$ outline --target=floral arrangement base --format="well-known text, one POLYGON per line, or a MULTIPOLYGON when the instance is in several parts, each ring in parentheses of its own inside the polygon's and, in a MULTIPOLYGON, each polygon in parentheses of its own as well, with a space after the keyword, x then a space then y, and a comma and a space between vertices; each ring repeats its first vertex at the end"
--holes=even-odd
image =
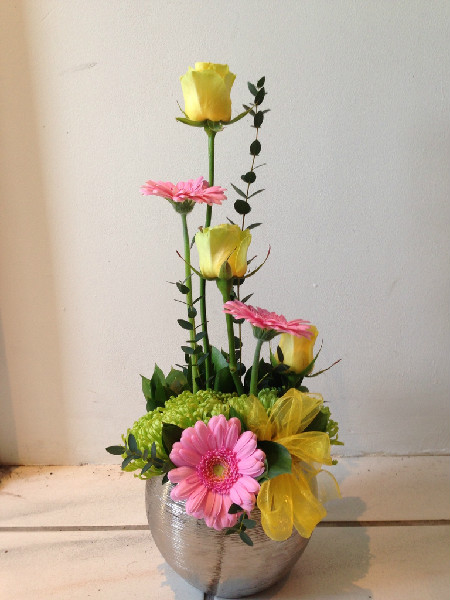
POLYGON ((174 484, 168 483, 162 485, 160 478, 155 477, 146 482, 146 509, 149 526, 156 545, 169 566, 190 584, 203 592, 225 598, 241 598, 261 591, 273 585, 289 572, 304 551, 309 540, 300 536, 296 531, 285 541, 281 542, 274 541, 267 537, 261 526, 259 509, 255 508, 251 515, 257 524, 250 534, 255 545, 249 547, 242 543, 237 534, 226 535, 225 530, 217 531, 207 526, 203 520, 198 520, 185 513, 185 502, 174 502, 169 495, 174 484))

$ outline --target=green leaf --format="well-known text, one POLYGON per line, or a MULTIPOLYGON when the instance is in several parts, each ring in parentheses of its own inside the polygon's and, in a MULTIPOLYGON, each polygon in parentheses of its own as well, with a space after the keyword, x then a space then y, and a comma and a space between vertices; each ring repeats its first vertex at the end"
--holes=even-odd
POLYGON ((236 503, 232 503, 228 511, 229 514, 236 514, 243 511, 243 508, 237 504, 236 503))
POLYGON ((254 545, 253 542, 249 536, 243 531, 242 530, 239 534, 240 537, 243 542, 249 546, 253 546, 254 545))
POLYGON ((247 519, 245 517, 242 521, 243 525, 248 529, 253 529, 256 525, 256 521, 251 519, 247 519))
POLYGON ((223 356, 222 352, 215 347, 211 345, 211 354, 212 362, 214 366, 216 373, 217 373, 222 369, 228 367, 227 359, 223 356))
POLYGON ((192 355, 195 354, 195 349, 189 346, 181 346, 181 350, 186 354, 192 355))
POLYGON ((113 455, 122 455, 125 451, 125 447, 121 446, 110 446, 105 449, 107 452, 113 455))
POLYGON ((266 94, 264 87, 262 87, 258 92, 255 97, 254 101, 257 106, 261 105, 263 101, 266 94))
POLYGON ((242 106, 246 109, 247 113, 251 114, 253 117, 255 114, 254 110, 249 107, 249 106, 244 105, 242 106))
POLYGON ((287 473, 291 473, 292 465, 292 460, 289 451, 282 445, 272 441, 258 441, 258 447, 265 453, 268 464, 268 471, 266 475, 269 480, 281 474, 287 473))
POLYGON ((234 184, 231 183, 231 185, 236 192, 237 194, 244 198, 246 198, 247 197, 245 193, 234 185, 234 184))
MULTIPOLYGON (((252 184, 256 179, 256 174, 252 171, 250 171, 245 174, 241 176, 241 178, 245 183, 252 184)), ((253 141, 253 143, 250 147, 250 149, 251 149, 254 143, 253 141)))
POLYGON ((136 440, 133 434, 129 434, 127 441, 127 444, 130 451, 134 453, 138 452, 138 449, 136 440))
POLYGON ((317 414, 313 420, 305 429, 305 431, 313 431, 326 432, 328 423, 330 416, 330 412, 325 410, 321 410, 317 414))
POLYGON ((134 458, 132 456, 128 456, 130 457, 125 458, 121 465, 121 469, 123 469, 131 463, 134 458))
POLYGON ((188 382, 183 372, 172 368, 168 375, 166 379, 166 384, 170 390, 176 396, 180 394, 184 390, 188 389, 188 382))
POLYGON ((155 369, 151 381, 152 397, 152 401, 158 406, 164 406, 166 401, 167 397, 165 389, 166 383, 165 377, 161 369, 155 364, 155 369))
POLYGON ((234 207, 237 213, 242 215, 246 215, 247 214, 251 211, 251 207, 248 203, 243 200, 236 200, 234 204, 234 207))
POLYGON ((205 123, 205 121, 200 121, 202 122, 197 121, 193 121, 189 119, 180 117, 177 117, 176 120, 185 124, 196 127, 204 127, 205 123))
POLYGON ((140 474, 141 476, 147 472, 153 465, 153 463, 152 462, 148 462, 142 469, 140 474))
POLYGON ((152 395, 151 394, 151 380, 141 375, 142 383, 142 391, 146 399, 151 399, 152 395))
POLYGON ((261 152, 261 143, 258 141, 260 140, 255 139, 250 146, 250 153, 251 155, 256 156, 261 152))
MULTIPOLYGON (((248 200, 249 199, 260 193, 261 193, 265 191, 265 189, 261 189, 256 191, 255 192, 248 196, 248 200)), ((261 164, 260 166, 262 166, 261 164)), ((255 168, 257 168, 256 166, 255 168)))
POLYGON ((280 363, 283 363, 284 361, 284 356, 282 351, 280 347, 281 346, 277 346, 277 356, 280 363))
POLYGON ((253 110, 249 107, 245 107, 245 105, 244 104, 244 108, 246 108, 245 112, 241 113, 231 120, 226 123, 225 124, 225 125, 229 125, 233 124, 238 121, 244 117, 249 113, 252 114, 253 112, 253 110))
POLYGON ((206 332, 205 331, 201 331, 197 333, 194 339, 195 342, 197 342, 201 340, 206 336, 206 332))
POLYGON ((176 285, 179 291, 183 294, 187 294, 190 290, 190 288, 184 284, 180 283, 181 282, 176 282, 176 285))
POLYGON ((265 80, 265 76, 264 76, 260 78, 257 83, 257 87, 260 88, 264 86, 265 80))
POLYGON ((236 391, 236 387, 234 383, 233 378, 229 369, 229 365, 217 371, 214 384, 214 391, 220 391, 226 393, 232 393, 236 391))
POLYGON ((290 369, 290 366, 283 363, 284 364, 279 364, 275 367, 274 372, 278 374, 280 374, 284 373, 290 369))
POLYGON ((192 306, 188 308, 188 317, 191 318, 195 318, 195 317, 197 314, 197 309, 196 311, 195 307, 192 306))
POLYGON ((162 485, 163 485, 169 481, 168 476, 168 475, 166 472, 162 478, 162 485))
POLYGON ((200 356, 197 361, 197 366, 199 366, 203 364, 209 355, 209 353, 205 353, 200 356))
POLYGON ((241 300, 241 302, 245 304, 254 294, 255 293, 251 293, 241 300))
POLYGON ((180 441, 183 429, 176 425, 162 422, 162 441, 163 445, 168 457, 172 449, 174 443, 180 441))
POLYGON ((263 224, 261 223, 254 223, 246 227, 246 229, 250 230, 260 226, 263 224))
POLYGON ((254 127, 258 129, 259 128, 260 128, 264 120, 264 114, 261 110, 261 112, 256 113, 254 119, 254 127))
POLYGON ((181 319, 178 319, 177 321, 180 326, 184 329, 189 330, 193 330, 193 325, 189 322, 185 320, 181 319))
POLYGON ((250 92, 253 96, 256 96, 258 94, 258 90, 256 89, 255 85, 250 82, 248 82, 248 88, 250 92))

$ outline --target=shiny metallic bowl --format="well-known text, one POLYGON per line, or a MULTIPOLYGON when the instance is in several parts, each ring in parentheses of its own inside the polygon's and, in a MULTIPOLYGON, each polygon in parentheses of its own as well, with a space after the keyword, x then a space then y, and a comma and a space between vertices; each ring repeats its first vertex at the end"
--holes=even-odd
POLYGON ((244 544, 236 534, 225 535, 224 531, 217 531, 206 526, 203 520, 198 520, 185 514, 185 502, 174 502, 170 497, 171 483, 162 484, 159 476, 146 481, 146 509, 149 526, 156 545, 167 563, 190 584, 204 592, 224 598, 239 598, 256 593, 273 585, 288 573, 305 549, 309 540, 302 537, 295 531, 287 541, 275 542, 266 536, 261 526, 259 510, 255 508, 250 517, 258 522, 256 527, 248 532, 254 543, 253 548, 244 544))

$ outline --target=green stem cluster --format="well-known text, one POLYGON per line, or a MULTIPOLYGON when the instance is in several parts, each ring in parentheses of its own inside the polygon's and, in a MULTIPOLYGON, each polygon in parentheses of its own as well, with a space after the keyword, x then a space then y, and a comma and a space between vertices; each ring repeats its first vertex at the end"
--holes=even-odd
MULTIPOLYGON (((229 352, 229 369, 239 396, 243 394, 243 387, 238 372, 236 353, 235 347, 234 330, 232 316, 226 313, 226 318, 229 352)), ((232 280, 218 279, 217 282, 217 286, 222 294, 224 304, 230 299, 230 294, 232 286, 232 280)))
POLYGON ((250 389, 250 394, 257 396, 258 392, 257 390, 258 380, 258 376, 260 357, 261 350, 264 340, 260 339, 256 339, 256 344, 253 363, 251 374, 250 389))
POLYGON ((192 274, 190 264, 190 242, 186 214, 182 214, 183 235, 184 247, 185 273, 185 284, 189 291, 186 294, 186 301, 188 309, 188 318, 191 325, 190 334, 190 343, 194 352, 191 356, 192 380, 192 385, 193 393, 196 393, 198 389, 197 380, 198 376, 197 355, 195 352, 196 347, 195 336, 195 317, 191 315, 194 309, 193 305, 192 286, 192 274))
MULTIPOLYGON (((202 326, 202 330, 205 334, 203 341, 203 350, 207 357, 205 363, 206 387, 210 387, 210 381, 212 369, 212 363, 207 324, 206 299, 206 281, 204 278, 200 278, 200 311, 202 326)), ((216 132, 210 130, 206 130, 208 137, 209 174, 209 185, 210 187, 214 185, 214 143, 216 132)), ((208 205, 206 209, 205 228, 210 226, 212 215, 212 206, 208 205)))

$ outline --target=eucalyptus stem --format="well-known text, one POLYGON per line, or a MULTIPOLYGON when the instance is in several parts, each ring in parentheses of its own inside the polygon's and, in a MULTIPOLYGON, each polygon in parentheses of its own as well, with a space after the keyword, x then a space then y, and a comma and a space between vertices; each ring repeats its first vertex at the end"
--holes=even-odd
MULTIPOLYGON (((235 346, 233 321, 231 314, 226 314, 226 318, 229 352, 229 369, 239 395, 243 395, 243 387, 238 373, 235 346)), ((217 285, 222 294, 224 303, 230 300, 230 294, 232 285, 231 280, 219 279, 217 281, 217 285)))
MULTIPOLYGON (((186 214, 182 214, 184 249, 185 271, 185 284, 189 291, 186 294, 186 299, 188 310, 188 320, 191 325, 190 334, 190 343, 193 350, 195 351, 196 346, 195 337, 195 318, 190 314, 193 308, 192 283, 192 274, 190 264, 190 242, 186 214)), ((192 388, 194 394, 198 391, 197 379, 198 375, 197 354, 193 353, 190 357, 192 376, 192 388)))
POLYGON ((251 374, 250 389, 250 394, 257 396, 258 374, 259 368, 260 356, 262 345, 265 341, 262 339, 256 339, 256 344, 253 363, 251 374))
MULTIPOLYGON (((200 311, 202 327, 202 331, 206 334, 203 338, 203 350, 207 357, 205 363, 206 387, 209 387, 212 368, 212 360, 207 327, 206 296, 206 280, 203 278, 200 279, 200 311)), ((206 130, 208 137, 209 174, 209 185, 210 187, 214 185, 214 141, 216 132, 210 130, 206 130)), ((212 206, 207 204, 205 223, 205 228, 210 226, 212 215, 212 206)))

